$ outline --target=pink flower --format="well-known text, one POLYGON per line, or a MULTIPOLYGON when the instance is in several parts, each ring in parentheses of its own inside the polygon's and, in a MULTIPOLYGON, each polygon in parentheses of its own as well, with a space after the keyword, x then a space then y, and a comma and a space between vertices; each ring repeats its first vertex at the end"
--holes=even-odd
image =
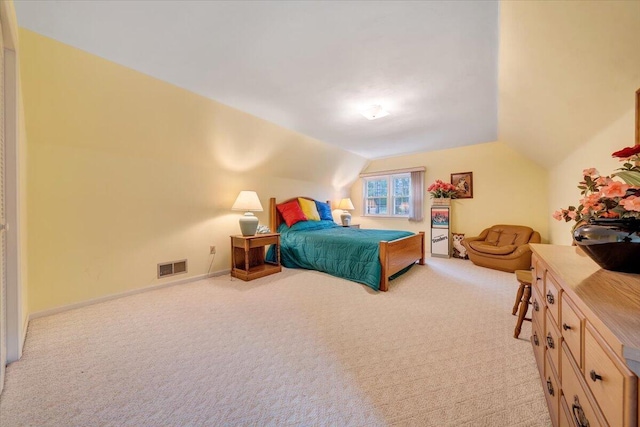
POLYGON ((626 195, 626 191, 629 189, 629 185, 616 181, 612 181, 606 186, 601 190, 605 197, 623 197, 626 195))
POLYGON ((640 219, 640 144, 631 147, 627 147, 613 153, 612 156, 623 162, 623 166, 617 169, 613 174, 606 176, 601 176, 595 168, 587 168, 582 171, 584 179, 577 184, 582 196, 578 209, 571 205, 568 209, 561 209, 553 213, 553 217, 557 220, 563 219, 567 221, 574 220, 578 224, 598 218, 633 218, 640 219))
POLYGON ((634 196, 630 196, 626 198, 621 200, 620 203, 624 208, 625 210, 630 211, 635 211, 640 212, 640 197, 634 196))
POLYGON ((580 200, 580 203, 586 208, 588 208, 596 206, 599 202, 601 197, 600 193, 593 193, 595 194, 591 194, 580 200))

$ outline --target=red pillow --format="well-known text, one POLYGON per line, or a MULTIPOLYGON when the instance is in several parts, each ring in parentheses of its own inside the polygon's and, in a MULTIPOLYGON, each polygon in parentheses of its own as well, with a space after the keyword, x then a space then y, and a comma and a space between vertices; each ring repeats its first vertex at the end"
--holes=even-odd
POLYGON ((287 227, 290 227, 297 222, 304 221, 308 220, 299 204, 297 200, 293 200, 286 203, 282 203, 276 206, 282 217, 287 224, 287 227))
POLYGON ((281 204, 277 205, 277 209, 282 216, 288 227, 290 227, 296 223, 302 221, 306 221, 307 219, 302 210, 297 200, 293 200, 286 203, 281 204))

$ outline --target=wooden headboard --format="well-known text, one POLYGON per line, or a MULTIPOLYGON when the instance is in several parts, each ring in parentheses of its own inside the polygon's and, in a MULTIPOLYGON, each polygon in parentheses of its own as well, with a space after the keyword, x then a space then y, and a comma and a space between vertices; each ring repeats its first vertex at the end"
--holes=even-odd
MULTIPOLYGON (((315 201, 315 199, 309 197, 303 196, 295 197, 283 201, 277 204, 275 198, 270 198, 269 207, 269 226, 272 233, 276 233, 280 224, 284 222, 284 221, 281 215, 278 211, 276 205, 288 202, 293 200, 297 200, 298 198, 302 198, 310 200, 315 201)), ((327 200, 327 204, 331 205, 331 201, 327 200)))

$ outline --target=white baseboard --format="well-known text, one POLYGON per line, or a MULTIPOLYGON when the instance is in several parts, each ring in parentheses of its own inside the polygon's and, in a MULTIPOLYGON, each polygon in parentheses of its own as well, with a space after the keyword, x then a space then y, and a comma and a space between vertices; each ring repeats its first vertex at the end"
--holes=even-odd
MULTIPOLYGON (((136 294, 168 287, 192 282, 211 277, 224 275, 230 273, 230 269, 226 269, 206 274, 198 275, 183 279, 154 285, 105 296, 81 302, 58 307, 51 309, 31 313, 28 317, 27 323, 31 320, 59 313, 78 308, 84 307, 95 304, 136 294)), ((25 339, 26 337, 26 326, 25 328, 25 339)))

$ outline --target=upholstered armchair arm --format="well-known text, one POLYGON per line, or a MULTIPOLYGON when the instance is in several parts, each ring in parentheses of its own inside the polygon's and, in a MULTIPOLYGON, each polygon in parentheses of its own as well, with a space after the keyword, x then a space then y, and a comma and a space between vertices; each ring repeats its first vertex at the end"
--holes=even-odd
MULTIPOLYGON (((529 252, 531 252, 531 249, 528 243, 527 244, 521 245, 517 247, 515 251, 508 255, 508 258, 518 258, 523 255, 529 252)), ((536 242, 531 242, 534 243, 536 242)))
POLYGON ((539 232, 535 231, 534 231, 528 243, 541 243, 541 236, 539 232))

